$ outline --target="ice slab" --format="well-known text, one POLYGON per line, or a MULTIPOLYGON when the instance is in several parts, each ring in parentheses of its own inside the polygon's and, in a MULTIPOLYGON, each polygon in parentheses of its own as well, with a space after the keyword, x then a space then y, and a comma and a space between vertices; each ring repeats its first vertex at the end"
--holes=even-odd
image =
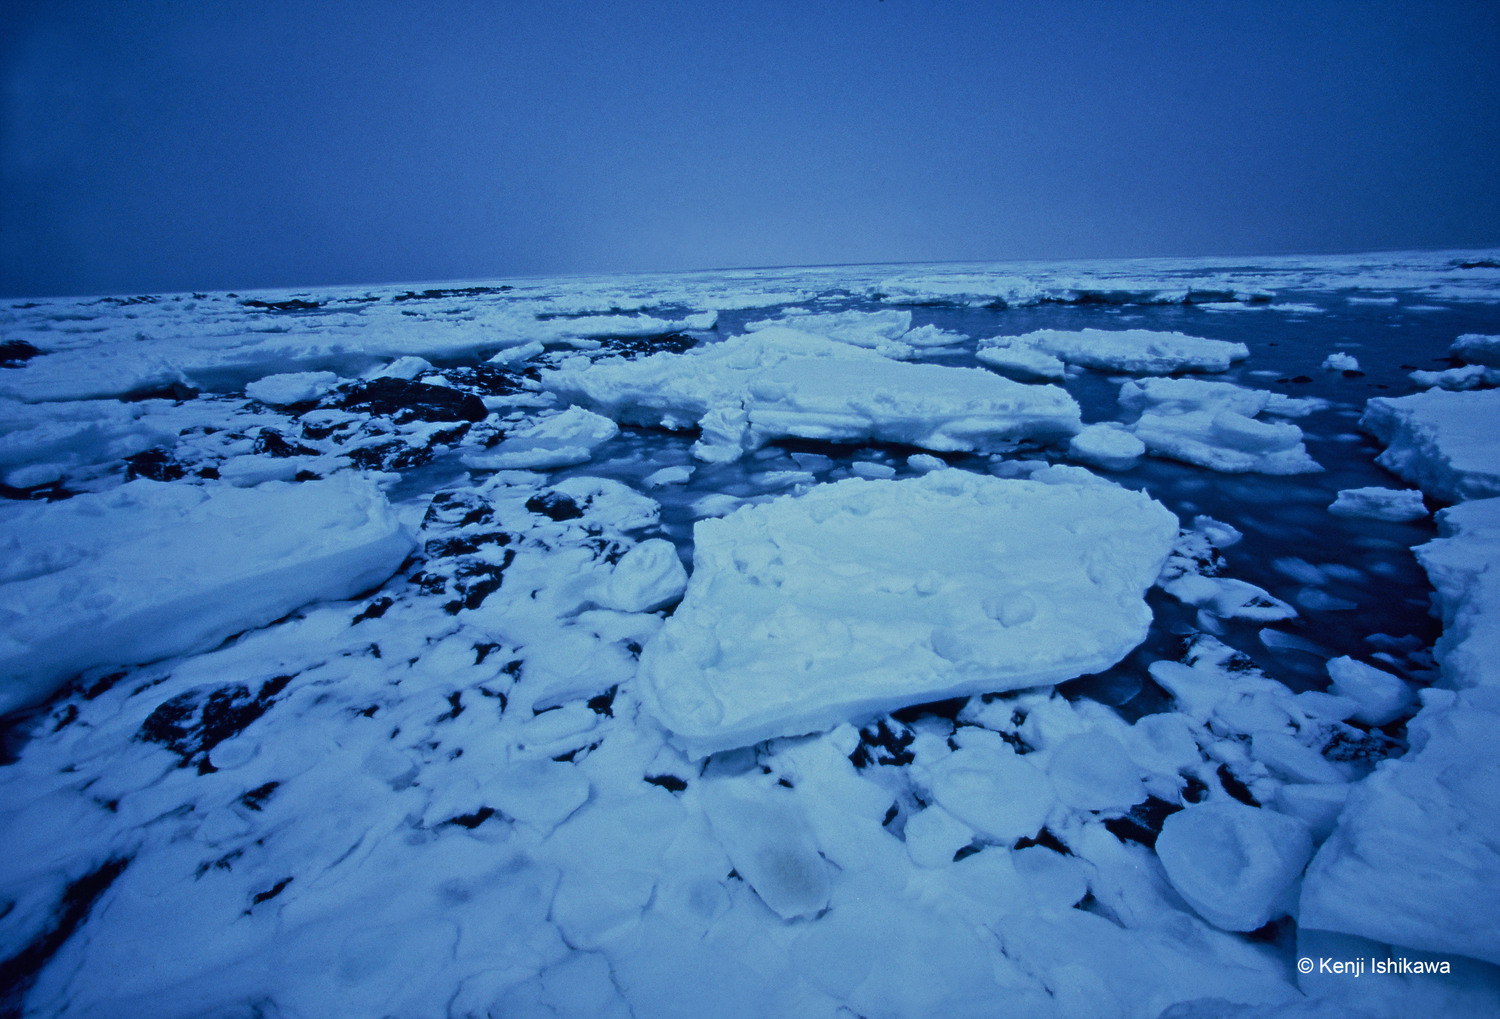
POLYGON ((247 397, 269 405, 282 406, 315 401, 338 382, 338 376, 333 372, 300 372, 269 375, 247 385, 244 391, 247 397))
POLYGON ((1046 484, 942 470, 914 480, 888 481, 849 479, 696 523, 694 569, 683 602, 642 654, 640 674, 647 703, 656 717, 698 756, 776 736, 811 732, 913 703, 1059 682, 1113 665, 1142 639, 1152 615, 1142 599, 1172 547, 1176 517, 1148 497, 1103 482, 1046 484))
POLYGON ((612 420, 579 407, 571 407, 558 413, 546 415, 507 433, 505 439, 491 450, 466 453, 461 459, 467 467, 484 470, 547 469, 583 463, 590 459, 595 449, 618 434, 620 429, 612 420))
POLYGON ((1102 370, 1151 375, 1180 371, 1225 372, 1233 362, 1245 359, 1250 352, 1244 344, 1195 337, 1180 333, 1143 330, 1116 330, 1084 329, 1075 331, 1041 330, 1017 336, 1001 336, 981 341, 979 356, 984 359, 984 352, 994 349, 1003 357, 1006 350, 1029 350, 1051 356, 1069 364, 1102 370))
POLYGON ((777 438, 796 437, 844 442, 879 440, 943 451, 997 450, 1008 442, 1027 438, 1048 441, 1069 437, 1081 428, 1079 407, 1060 387, 1022 385, 979 369, 900 363, 874 352, 799 331, 776 327, 676 354, 657 354, 633 361, 569 362, 542 376, 542 385, 569 401, 588 406, 623 423, 682 429, 699 427, 703 435, 693 450, 701 459, 724 462, 777 438))
POLYGON ((1307 454, 1299 427, 1290 423, 1260 420, 1258 414, 1297 415, 1309 412, 1315 403, 1227 383, 1181 378, 1152 378, 1127 382, 1121 388, 1119 400, 1123 407, 1141 412, 1131 429, 1152 453, 1228 473, 1250 472, 1281 475, 1314 472, 1323 469, 1307 454))
POLYGON ((1139 438, 1115 423, 1100 423, 1086 426, 1069 441, 1069 455, 1074 459, 1108 470, 1127 470, 1134 466, 1146 452, 1146 446, 1139 438))
POLYGON ((0 713, 38 702, 86 668, 144 662, 206 649, 237 632, 264 625, 313 601, 349 598, 386 580, 415 545, 373 482, 349 473, 301 484, 269 483, 254 489, 133 481, 109 492, 45 505, 27 504, 0 507, 0 676, 0 713))
POLYGON ((1204 919, 1224 930, 1250 932, 1294 906, 1293 885, 1311 856, 1313 845, 1307 826, 1294 817, 1233 802, 1221 802, 1190 806, 1165 819, 1155 849, 1174 888, 1204 919))
POLYGON ((1428 516, 1428 511, 1423 502, 1421 491, 1413 489, 1400 490, 1376 487, 1339 490, 1334 503, 1329 506, 1329 512, 1337 516, 1356 517, 1397 522, 1417 520, 1428 516))
POLYGON ((1376 459, 1381 465, 1436 498, 1449 502, 1500 495, 1500 457, 1497 453, 1497 438, 1500 434, 1500 390, 1454 392, 1438 389, 1399 398, 1371 398, 1359 424, 1389 447, 1376 459))

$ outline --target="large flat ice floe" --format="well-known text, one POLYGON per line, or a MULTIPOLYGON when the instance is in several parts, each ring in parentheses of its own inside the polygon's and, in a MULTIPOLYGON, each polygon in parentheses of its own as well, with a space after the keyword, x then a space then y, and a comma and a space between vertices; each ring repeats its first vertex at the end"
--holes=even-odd
POLYGON ((1374 398, 1368 401, 1360 425, 1388 446, 1376 462, 1434 497, 1447 502, 1500 495, 1500 461, 1495 456, 1495 436, 1500 433, 1500 390, 1455 393, 1439 389, 1398 398, 1374 398))
POLYGON ((641 655, 645 697, 657 718, 698 756, 779 736, 811 732, 913 703, 1056 683, 1111 666, 1142 640, 1152 617, 1142 595, 1156 578, 1177 534, 1177 518, 1149 497, 1106 483, 1056 484, 990 478, 951 470, 903 481, 846 480, 695 525, 694 570, 683 603, 641 655))
POLYGON ((569 362, 542 377, 542 385, 569 401, 582 404, 624 423, 680 429, 700 427, 703 435, 693 452, 704 460, 724 462, 774 439, 796 437, 840 442, 887 441, 943 451, 990 451, 1021 438, 1048 441, 1070 437, 1082 427, 1079 406, 1061 387, 1021 385, 980 369, 900 363, 875 352, 796 330, 776 327, 676 354, 657 354, 633 361, 569 362))
POLYGON ((326 480, 298 484, 270 483, 250 490, 221 485, 201 487, 136 480, 104 494, 79 496, 59 503, 10 505, 0 512, 0 714, 41 700, 68 680, 89 668, 137 663, 210 648, 234 633, 265 625, 310 602, 351 597, 382 582, 393 573, 415 544, 372 481, 345 473, 326 480))
POLYGON ((1249 357, 1248 348, 1243 344, 1190 336, 1181 333, 1144 330, 1116 330, 1085 329, 1076 331, 1040 330, 1016 336, 1001 336, 981 341, 975 356, 1002 367, 1015 354, 1043 354, 1068 364, 1103 370, 1142 374, 1158 374, 1183 371, 1204 372, 1224 372, 1232 363, 1249 357))

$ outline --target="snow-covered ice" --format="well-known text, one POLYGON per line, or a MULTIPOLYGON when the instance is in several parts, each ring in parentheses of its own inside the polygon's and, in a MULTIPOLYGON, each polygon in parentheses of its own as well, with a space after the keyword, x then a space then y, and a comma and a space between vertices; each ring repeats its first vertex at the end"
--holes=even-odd
POLYGON ((694 568, 683 603, 642 654, 641 675, 652 712, 698 756, 776 736, 802 734, 920 701, 1054 683, 1108 667, 1139 642, 1151 617, 1141 597, 1156 576, 1176 536, 1176 518, 1145 496, 1105 484, 1046 484, 985 478, 964 472, 940 471, 909 481, 843 481, 695 525, 694 568))
POLYGON ((846 442, 873 440, 903 443, 940 451, 1000 449, 1008 442, 1023 439, 1047 441, 1069 437, 1080 428, 1078 405, 1060 388, 1021 385, 982 370, 896 362, 871 351, 782 327, 774 327, 679 354, 657 354, 634 361, 566 362, 557 370, 543 375, 543 385, 568 401, 582 404, 622 422, 680 429, 700 426, 703 435, 693 450, 701 459, 716 461, 730 460, 775 438, 793 437, 846 442))
POLYGON ((1363 487, 1340 490, 1334 502, 1329 507, 1329 512, 1337 516, 1354 517, 1397 522, 1423 519, 1429 515, 1419 489, 1393 489, 1378 487, 1363 487))
POLYGON ((1448 503, 1500 494, 1500 461, 1494 456, 1496 434, 1500 432, 1500 390, 1466 392, 1430 391, 1398 398, 1377 397, 1369 400, 1359 424, 1388 447, 1376 461, 1433 497, 1448 503))
POLYGON ((1306 451, 1301 430, 1291 422, 1262 420, 1260 415, 1293 416, 1308 413, 1312 404, 1267 391, 1243 388, 1231 383, 1182 378, 1151 378, 1123 383, 1119 397, 1121 406, 1140 414, 1130 428, 1152 453, 1224 472, 1238 473, 1295 474, 1322 470, 1306 451))
POLYGON ((1173 887, 1201 916, 1223 930, 1250 931, 1295 908, 1294 885, 1314 850, 1310 832, 1302 822, 1289 816, 1232 802, 1191 806, 1166 818, 1155 848, 1173 887))
POLYGON ((1156 332, 1145 330, 1115 330, 1086 329, 1075 331, 1041 330, 1017 336, 1001 336, 982 340, 976 356, 988 361, 992 350, 998 366, 1025 365, 1025 360, 1009 362, 1012 352, 1031 352, 1049 356, 1065 363, 1102 370, 1151 375, 1183 371, 1224 372, 1232 363, 1249 357, 1249 349, 1243 344, 1201 338, 1174 332, 1156 332))
POLYGON ((76 674, 95 667, 134 664, 207 649, 235 632, 266 624, 309 602, 352 597, 384 582, 412 548, 412 540, 373 483, 347 474, 307 484, 272 484, 247 490, 228 486, 192 487, 137 479, 106 494, 81 496, 55 504, 14 504, 0 508, 0 547, 6 551, 0 573, 0 597, 5 625, 0 642, 0 713, 38 702, 76 674))

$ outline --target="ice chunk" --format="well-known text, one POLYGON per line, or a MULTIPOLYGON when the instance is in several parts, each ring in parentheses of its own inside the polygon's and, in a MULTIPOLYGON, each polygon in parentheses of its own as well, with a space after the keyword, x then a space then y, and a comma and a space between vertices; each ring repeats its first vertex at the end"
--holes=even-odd
POLYGON ((1411 692, 1406 683, 1396 676, 1355 660, 1346 655, 1328 661, 1327 666, 1333 693, 1357 702, 1359 707, 1352 717, 1369 725, 1384 726, 1401 716, 1411 702, 1411 692))
POLYGON ((669 485, 684 484, 689 481, 695 468, 688 466, 668 466, 651 473, 642 480, 642 487, 649 489, 669 485))
POLYGON ((1049 441, 1073 435, 1080 427, 1079 407, 1060 387, 1017 384, 980 369, 896 362, 870 351, 778 326, 677 354, 660 353, 633 361, 610 360, 589 364, 569 363, 543 376, 542 384, 569 401, 589 406, 622 422, 679 429, 699 426, 703 435, 693 451, 699 458, 716 462, 735 459, 745 451, 777 438, 798 437, 835 441, 881 440, 937 450, 995 450, 1016 439, 1049 441))
POLYGON ((611 419, 577 407, 571 407, 561 412, 545 416, 520 428, 508 432, 505 439, 492 450, 465 454, 462 459, 466 466, 483 470, 546 469, 587 462, 596 448, 617 435, 620 429, 611 419))
POLYGON ((1401 398, 1370 398, 1359 424, 1388 446, 1376 462, 1445 503, 1500 495, 1500 456, 1497 452, 1497 438, 1500 434, 1500 390, 1465 392, 1431 390, 1401 398))
POLYGON ((1232 362, 1248 358, 1248 348, 1243 344, 1200 338, 1174 332, 1086 329, 1075 331, 1041 330, 1017 336, 1003 336, 981 341, 977 356, 986 361, 986 351, 1035 351, 1068 363, 1096 369, 1141 374, 1157 374, 1182 371, 1222 372, 1227 370, 1232 362))
POLYGON ((777 795, 777 788, 740 787, 746 783, 724 781, 703 783, 700 788, 704 809, 717 837, 739 874, 749 883, 763 902, 784 919, 813 916, 828 907, 831 885, 828 865, 819 853, 817 840, 805 816, 791 797, 777 795))
POLYGON ((1006 844, 1037 835, 1058 799, 1048 774, 1002 744, 1001 748, 961 748, 941 760, 930 770, 929 785, 933 798, 947 811, 984 837, 1006 844))
POLYGON ((1365 518, 1397 522, 1421 519, 1429 515, 1420 490, 1412 489, 1401 490, 1375 487, 1339 490, 1334 503, 1329 506, 1329 512, 1337 516, 1365 518))
POLYGON ((698 754, 813 731, 921 701, 1058 682, 1113 665, 1143 638, 1152 615, 1141 597, 1161 568, 1176 531, 1175 517, 1148 497, 1104 482, 1043 484, 944 470, 906 481, 847 479, 696 524, 694 570, 683 602, 643 653, 640 674, 652 713, 698 754))
POLYGON ((1070 806, 1083 810, 1125 810, 1147 797, 1135 765, 1120 742, 1105 732, 1090 731, 1069 736, 1051 751, 1047 769, 1060 800, 1070 806))
POLYGON ((303 372, 269 375, 247 385, 244 391, 247 397, 269 405, 282 406, 315 401, 338 382, 338 377, 334 372, 323 371, 319 372, 303 372))
POLYGON ((952 863, 957 852, 970 844, 975 831, 940 806, 930 805, 907 820, 904 832, 907 850, 913 862, 919 866, 931 868, 945 866, 952 863))
POLYGON ((1473 365, 1482 365, 1494 368, 1500 368, 1500 335, 1465 334, 1458 337, 1450 348, 1450 353, 1473 365))
POLYGON ((1445 390, 1462 391, 1495 387, 1500 384, 1500 369, 1492 368, 1480 365, 1469 365, 1435 372, 1419 370, 1409 372, 1409 377, 1418 385, 1424 388, 1438 387, 1445 390))
POLYGON ((435 367, 424 358, 408 355, 399 358, 380 368, 372 371, 367 377, 372 378, 397 378, 410 381, 433 371, 435 367))
POLYGON ((651 538, 637 545, 623 556, 607 579, 596 599, 605 607, 626 612, 644 612, 653 611, 680 598, 686 586, 687 575, 674 545, 665 539, 651 538))
POLYGON ((1141 411, 1131 429, 1152 453, 1221 471, 1293 474, 1322 470, 1303 447, 1301 429, 1289 423, 1260 421, 1257 414, 1303 414, 1314 405, 1307 401, 1294 401, 1275 393, 1242 388, 1230 383, 1187 379, 1154 378, 1127 382, 1122 386, 1119 399, 1122 407, 1141 411))
POLYGON ((1320 366, 1324 369, 1331 371, 1359 371, 1359 362, 1355 357, 1343 352, 1335 352, 1327 356, 1320 366))
POLYGON ((250 490, 221 485, 200 487, 136 480, 104 494, 82 496, 52 504, 15 504, 0 508, 0 676, 0 713, 38 702, 79 672, 97 666, 137 663, 207 649, 232 634, 268 623, 312 601, 349 598, 386 580, 415 545, 373 482, 348 473, 301 484, 270 483, 250 490))
POLYGON ((33 405, 0 398, 0 469, 5 483, 19 489, 56 480, 78 467, 117 461, 156 447, 172 447, 177 439, 177 430, 148 412, 146 403, 127 404, 112 400, 91 400, 49 405, 33 405))
POLYGON ((1074 459, 1108 470, 1127 470, 1134 466, 1147 449, 1141 440, 1119 425, 1112 423, 1088 425, 1070 440, 1069 453, 1074 459))
POLYGON ((1155 849, 1173 887, 1205 920, 1226 931, 1250 931, 1287 912, 1294 905, 1293 886, 1312 854, 1312 838, 1306 825, 1296 818, 1230 801, 1189 806, 1165 819, 1155 849))
POLYGON ((888 357, 909 358, 915 353, 912 345, 901 341, 911 328, 912 313, 908 311, 882 310, 873 312, 851 311, 832 313, 812 313, 794 309, 786 311, 781 318, 746 322, 746 330, 752 332, 772 328, 789 328, 821 336, 855 346, 872 349, 888 357))
POLYGON ((1450 507, 1437 514, 1440 537, 1413 550, 1435 587, 1445 631, 1434 649, 1446 682, 1455 686, 1500 686, 1500 551, 1500 499, 1485 499, 1450 507))
POLYGON ((1062 380, 1065 376, 1066 363, 1052 354, 1026 346, 987 346, 981 345, 974 354, 978 360, 1006 374, 1025 380, 1062 380))

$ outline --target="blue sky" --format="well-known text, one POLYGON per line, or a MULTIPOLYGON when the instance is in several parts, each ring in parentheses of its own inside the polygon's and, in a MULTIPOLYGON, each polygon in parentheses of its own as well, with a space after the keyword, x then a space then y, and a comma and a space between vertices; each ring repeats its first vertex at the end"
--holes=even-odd
POLYGON ((104 293, 435 280, 528 274, 883 261, 1351 251, 1500 244, 1500 3, 971 3, 964 0, 822 0, 699 3, 500 0, 495 2, 127 3, 10 0, 0 8, 0 294, 104 293))

